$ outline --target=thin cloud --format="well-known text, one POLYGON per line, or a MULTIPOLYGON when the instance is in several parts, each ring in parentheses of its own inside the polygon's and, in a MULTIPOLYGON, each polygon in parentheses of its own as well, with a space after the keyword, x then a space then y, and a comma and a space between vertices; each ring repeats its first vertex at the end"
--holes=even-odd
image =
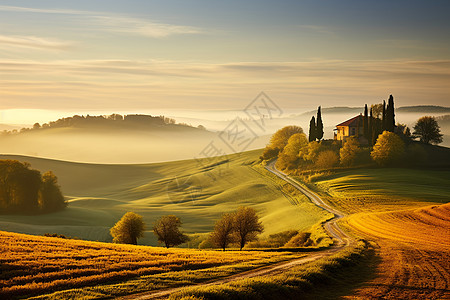
POLYGON ((175 25, 153 22, 141 19, 116 16, 104 16, 94 16, 90 17, 93 24, 96 25, 96 28, 102 30, 117 33, 124 33, 157 38, 166 37, 170 35, 181 34, 197 34, 201 32, 198 28, 187 26, 183 26, 175 25))
POLYGON ((0 6, 0 11, 11 12, 36 13, 53 14, 59 14, 70 15, 74 18, 76 18, 83 24, 93 30, 104 31, 121 34, 129 34, 155 38, 163 38, 171 35, 186 34, 198 34, 203 31, 193 26, 176 25, 153 21, 140 18, 136 18, 112 13, 74 10, 60 9, 44 9, 23 7, 11 6, 0 6))
POLYGON ((70 48, 73 44, 72 42, 63 41, 59 40, 40 37, 32 36, 16 36, 0 35, 0 47, 9 47, 7 48, 13 47, 38 49, 43 50, 66 50, 70 48))

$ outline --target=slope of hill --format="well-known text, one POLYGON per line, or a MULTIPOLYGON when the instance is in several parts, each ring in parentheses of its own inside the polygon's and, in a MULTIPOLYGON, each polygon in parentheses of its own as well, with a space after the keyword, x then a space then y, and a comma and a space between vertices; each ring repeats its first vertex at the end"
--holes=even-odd
POLYGON ((108 165, 75 163, 38 158, 1 155, 2 159, 16 159, 30 162, 32 167, 41 171, 52 170, 58 177, 63 192, 69 199, 69 206, 61 212, 37 216, 0 216, 0 228, 7 231, 36 234, 57 233, 91 240, 110 241, 109 229, 126 211, 133 211, 142 215, 149 226, 149 230, 139 244, 157 245, 150 224, 162 215, 175 214, 182 219, 184 229, 189 233, 203 233, 211 230, 215 221, 222 213, 235 210, 242 205, 249 205, 255 207, 261 215, 266 235, 290 229, 305 230, 329 217, 328 213, 320 209, 303 197, 292 198, 275 182, 269 181, 262 173, 262 167, 252 165, 260 155, 260 151, 252 151, 230 156, 225 160, 213 163, 208 160, 190 160, 165 163, 133 165, 108 165))

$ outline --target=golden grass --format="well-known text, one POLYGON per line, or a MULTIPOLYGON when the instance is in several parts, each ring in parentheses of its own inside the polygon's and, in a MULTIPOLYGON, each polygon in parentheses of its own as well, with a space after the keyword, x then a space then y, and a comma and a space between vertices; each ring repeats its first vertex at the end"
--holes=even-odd
POLYGON ((286 259, 287 255, 282 253, 254 252, 236 252, 206 251, 182 249, 169 249, 154 247, 113 244, 47 237, 34 236, 0 231, 0 298, 9 298, 19 296, 42 294, 60 290, 89 286, 125 280, 145 275, 162 275, 167 272, 203 269, 224 265, 230 265, 256 262, 260 264, 286 259))

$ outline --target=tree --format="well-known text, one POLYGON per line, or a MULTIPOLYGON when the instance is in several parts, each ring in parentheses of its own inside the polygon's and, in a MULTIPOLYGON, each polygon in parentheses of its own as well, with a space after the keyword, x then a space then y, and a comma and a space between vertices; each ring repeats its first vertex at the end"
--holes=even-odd
POLYGON ((309 127, 309 138, 308 136, 309 142, 315 141, 316 139, 316 125, 315 118, 316 117, 312 116, 309 127))
POLYGON ((419 138, 421 142, 428 144, 432 143, 433 144, 438 144, 443 142, 443 136, 440 132, 440 128, 435 118, 431 116, 424 116, 419 119, 414 126, 414 130, 413 135, 415 138, 419 138))
POLYGON ((383 100, 382 115, 382 128, 381 132, 385 131, 386 129, 386 117, 387 119, 386 112, 386 104, 385 100, 383 100))
POLYGON ((210 237, 212 241, 216 246, 222 248, 224 252, 229 243, 233 241, 234 225, 234 218, 235 218, 233 213, 225 213, 215 224, 214 230, 210 237))
POLYGON ((315 137, 320 141, 323 137, 324 134, 323 125, 321 113, 321 108, 319 105, 317 113, 317 118, 316 123, 317 121, 316 128, 316 133, 315 137))
POLYGON ((117 243, 121 243, 137 245, 137 239, 143 237, 145 229, 145 224, 141 216, 133 212, 128 212, 110 229, 110 233, 113 238, 113 242, 117 243))
POLYGON ((340 150, 340 161, 343 166, 350 166, 355 165, 358 155, 361 151, 359 142, 354 136, 347 138, 343 146, 340 150))
POLYGON ((303 129, 301 127, 293 125, 289 125, 291 126, 286 126, 276 132, 271 138, 270 145, 269 143, 268 147, 274 149, 278 149, 278 151, 282 151, 287 144, 290 137, 295 134, 299 133, 303 133, 303 129))
POLYGON ((172 247, 179 245, 188 241, 188 237, 180 231, 180 227, 182 223, 180 219, 174 215, 167 215, 161 217, 154 225, 153 229, 154 233, 157 237, 159 243, 164 243, 167 248, 172 247))
POLYGON ((390 95, 388 102, 386 113, 386 121, 385 126, 386 126, 385 130, 392 132, 394 132, 395 126, 395 121, 394 104, 394 100, 392 95, 390 95))
POLYGON ((371 108, 373 112, 373 116, 380 119, 382 118, 383 110, 383 104, 381 103, 377 103, 379 104, 373 104, 372 103, 371 108))
POLYGON ((308 142, 304 133, 298 133, 293 135, 289 139, 287 144, 284 148, 279 154, 278 157, 277 166, 283 169, 291 169, 296 168, 298 164, 299 154, 300 150, 308 145, 308 142))
POLYGON ((240 246, 240 250, 242 250, 246 243, 256 239, 256 235, 263 232, 264 228, 257 215, 255 210, 250 207, 240 207, 235 214, 235 218, 234 222, 235 226, 235 232, 240 246))
POLYGON ((404 143, 400 137, 394 133, 388 131, 384 131, 378 138, 376 144, 375 144, 371 153, 372 158, 377 164, 385 166, 394 165, 401 161, 405 154, 405 147, 404 143))
POLYGON ((67 206, 67 203, 64 198, 61 191, 58 183, 57 178, 53 172, 49 171, 42 175, 42 182, 41 189, 39 197, 39 204, 40 208, 44 211, 55 211, 60 210, 67 206))
POLYGON ((367 104, 365 104, 363 120, 363 127, 364 137, 368 140, 370 139, 369 134, 369 130, 368 109, 367 104))

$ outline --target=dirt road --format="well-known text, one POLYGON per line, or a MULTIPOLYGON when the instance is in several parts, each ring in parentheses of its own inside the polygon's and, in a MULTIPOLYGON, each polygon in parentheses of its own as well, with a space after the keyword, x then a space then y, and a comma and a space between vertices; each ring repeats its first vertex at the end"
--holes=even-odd
POLYGON ((227 277, 206 282, 195 285, 185 286, 160 290, 152 291, 124 296, 119 299, 136 299, 140 300, 149 299, 159 299, 167 297, 171 294, 180 291, 185 288, 193 286, 204 287, 223 284, 233 281, 260 276, 278 274, 292 267, 310 262, 322 258, 329 256, 349 246, 353 240, 340 229, 336 222, 344 216, 344 214, 326 204, 319 196, 302 186, 295 180, 275 168, 275 160, 266 165, 266 169, 280 178, 287 182, 307 196, 314 204, 334 214, 334 217, 323 225, 331 237, 333 237, 335 244, 330 248, 312 253, 304 257, 270 265, 232 275, 227 277))

